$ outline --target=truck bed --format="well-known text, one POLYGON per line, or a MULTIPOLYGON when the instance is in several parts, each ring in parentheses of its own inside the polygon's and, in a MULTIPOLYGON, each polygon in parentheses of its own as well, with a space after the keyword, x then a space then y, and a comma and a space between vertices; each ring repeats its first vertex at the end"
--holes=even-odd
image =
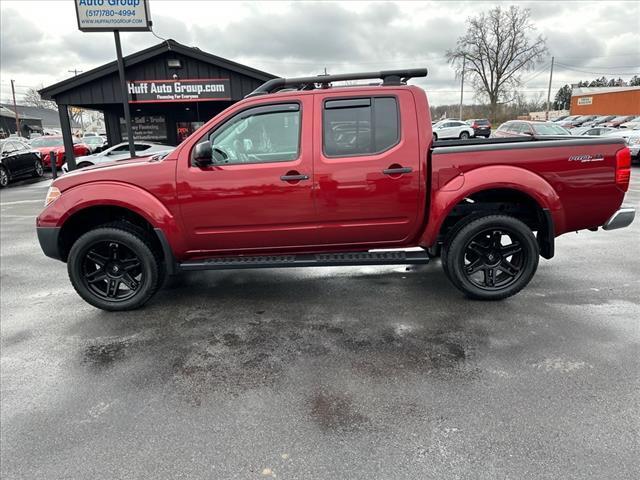
MULTIPOLYGON (((617 137, 594 137, 572 136, 524 136, 522 137, 486 138, 475 138, 464 140, 460 139, 438 140, 432 143, 432 149, 443 148, 456 147, 477 147, 490 146, 479 150, 484 150, 530 148, 542 146, 548 147, 561 146, 573 146, 603 144, 612 144, 621 143, 617 137), (546 142, 543 144, 539 144, 531 145, 535 142, 546 142)), ((475 150, 475 148, 464 148, 464 151, 471 150, 475 150)))

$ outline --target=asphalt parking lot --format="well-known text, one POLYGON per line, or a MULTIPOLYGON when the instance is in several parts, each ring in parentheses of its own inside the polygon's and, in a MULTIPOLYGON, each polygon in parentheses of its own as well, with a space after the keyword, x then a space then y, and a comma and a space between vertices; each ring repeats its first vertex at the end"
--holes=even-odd
MULTIPOLYGON (((103 313, 80 300, 68 281, 65 265, 43 256, 37 243, 33 220, 41 208, 47 183, 20 182, 0 193, 1 336, 1 477, 6 479, 169 478, 395 479, 458 478, 631 479, 640 477, 640 219, 623 231, 571 234, 558 238, 555 259, 542 262, 532 283, 519 295, 497 304, 465 300, 447 281, 437 261, 422 268, 386 267, 200 272, 173 279, 143 310, 123 314, 103 313)), ((626 203, 640 208, 640 168, 635 167, 626 203)))

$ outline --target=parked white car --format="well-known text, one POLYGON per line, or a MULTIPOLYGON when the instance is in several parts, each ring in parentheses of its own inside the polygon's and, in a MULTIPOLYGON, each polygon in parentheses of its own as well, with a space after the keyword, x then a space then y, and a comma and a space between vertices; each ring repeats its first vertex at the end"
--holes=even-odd
POLYGON ((618 128, 622 129, 626 129, 626 128, 630 129, 634 129, 640 126, 640 116, 638 116, 625 123, 620 124, 618 128))
MULTIPOLYGON (((111 147, 101 152, 92 155, 77 157, 76 162, 77 169, 130 158, 129 147, 128 142, 122 142, 111 147)), ((149 156, 157 153, 170 151, 176 148, 167 145, 143 141, 136 141, 134 144, 137 156, 149 156)), ((66 162, 62 167, 63 172, 69 171, 66 162)))
POLYGON ((622 137, 625 141, 631 152, 632 162, 640 162, 640 125, 633 128, 617 129, 606 136, 622 137))
POLYGON ((474 137, 474 129, 467 123, 457 120, 442 120, 432 126, 433 136, 433 140, 452 139, 468 139, 474 137))

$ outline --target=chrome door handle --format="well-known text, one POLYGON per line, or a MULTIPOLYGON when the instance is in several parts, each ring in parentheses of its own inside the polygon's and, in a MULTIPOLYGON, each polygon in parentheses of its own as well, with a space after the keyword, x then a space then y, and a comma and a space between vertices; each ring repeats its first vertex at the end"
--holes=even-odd
POLYGON ((386 175, 396 175, 408 173, 410 173, 414 170, 410 167, 400 167, 396 168, 392 168, 384 169, 383 172, 386 175))
POLYGON ((308 175, 300 174, 296 174, 294 175, 283 175, 279 178, 283 181, 288 181, 286 182, 294 181, 309 180, 309 176, 308 175))

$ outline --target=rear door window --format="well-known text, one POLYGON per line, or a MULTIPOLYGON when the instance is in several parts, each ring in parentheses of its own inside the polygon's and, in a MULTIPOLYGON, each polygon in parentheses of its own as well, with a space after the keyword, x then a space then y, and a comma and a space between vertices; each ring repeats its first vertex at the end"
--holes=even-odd
POLYGON ((367 155, 380 153, 394 146, 399 142, 400 132, 398 106, 396 97, 368 97, 366 98, 357 98, 328 100, 324 103, 323 122, 323 146, 325 155, 331 157, 367 155))

